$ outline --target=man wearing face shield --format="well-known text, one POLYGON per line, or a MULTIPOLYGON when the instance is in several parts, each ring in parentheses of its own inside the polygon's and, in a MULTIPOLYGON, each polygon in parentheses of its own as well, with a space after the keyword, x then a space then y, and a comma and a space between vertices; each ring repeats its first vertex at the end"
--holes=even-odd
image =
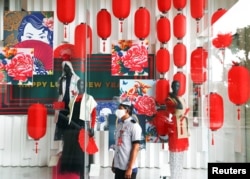
POLYGON ((141 127, 132 116, 133 107, 132 106, 131 102, 124 102, 119 104, 118 108, 116 111, 116 115, 119 120, 118 121, 115 137, 115 153, 112 165, 112 172, 115 173, 115 179, 136 179, 136 177, 138 170, 138 164, 137 159, 138 153, 140 146, 142 130, 141 127))

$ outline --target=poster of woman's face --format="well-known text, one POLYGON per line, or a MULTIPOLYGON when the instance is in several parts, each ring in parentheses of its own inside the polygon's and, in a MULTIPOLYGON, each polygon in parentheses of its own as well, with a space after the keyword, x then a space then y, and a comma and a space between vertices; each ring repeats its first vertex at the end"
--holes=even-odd
POLYGON ((40 11, 4 11, 4 46, 8 47, 23 48, 34 48, 34 55, 33 62, 34 60, 33 75, 53 75, 53 33, 54 15, 54 11, 40 11))

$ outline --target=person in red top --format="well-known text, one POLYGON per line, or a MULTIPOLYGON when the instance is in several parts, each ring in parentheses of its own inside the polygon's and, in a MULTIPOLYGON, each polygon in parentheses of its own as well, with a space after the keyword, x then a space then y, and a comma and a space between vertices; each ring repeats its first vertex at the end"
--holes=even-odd
POLYGON ((168 118, 168 142, 170 154, 170 163, 171 179, 181 179, 182 177, 183 163, 184 151, 188 150, 189 144, 188 135, 188 131, 187 114, 190 108, 186 108, 185 102, 183 98, 180 96, 178 96, 178 92, 180 88, 180 82, 178 81, 173 81, 171 85, 172 91, 173 92, 169 93, 168 97, 165 102, 166 102, 166 114, 168 118))

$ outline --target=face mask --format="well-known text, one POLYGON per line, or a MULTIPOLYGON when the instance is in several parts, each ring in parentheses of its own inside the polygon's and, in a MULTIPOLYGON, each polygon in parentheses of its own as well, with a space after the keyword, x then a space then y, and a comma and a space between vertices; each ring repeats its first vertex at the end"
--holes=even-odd
POLYGON ((126 114, 126 110, 124 109, 117 109, 115 113, 118 118, 121 118, 126 114))

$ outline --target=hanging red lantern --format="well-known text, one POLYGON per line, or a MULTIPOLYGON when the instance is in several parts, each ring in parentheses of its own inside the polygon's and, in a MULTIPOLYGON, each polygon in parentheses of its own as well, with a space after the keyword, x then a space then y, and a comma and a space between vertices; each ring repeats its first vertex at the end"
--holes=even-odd
POLYGON ((111 16, 109 12, 108 13, 107 9, 101 9, 97 14, 97 33, 100 38, 104 41, 103 44, 103 50, 105 53, 105 41, 111 34, 111 26, 112 28, 111 21, 111 16))
POLYGON ((57 0, 56 8, 57 10, 57 14, 58 20, 64 24, 64 37, 67 38, 67 34, 66 31, 67 33, 66 25, 67 25, 72 22, 75 18, 75 0, 57 0))
POLYGON ((64 43, 55 48, 53 55, 54 53, 54 58, 62 58, 62 60, 65 56, 65 54, 69 55, 70 58, 75 58, 74 49, 74 45, 72 44, 66 43, 64 43))
POLYGON ((199 22, 200 20, 204 15, 205 0, 190 0, 190 9, 192 18, 194 18, 196 20, 197 24, 197 34, 199 31, 199 22))
POLYGON ((173 0, 173 6, 179 11, 183 9, 184 7, 185 9, 186 4, 186 0, 173 0))
POLYGON ((171 6, 171 0, 157 0, 157 3, 159 11, 163 13, 164 14, 165 14, 170 10, 171 6))
POLYGON ((140 40, 144 40, 149 34, 150 30, 150 13, 145 7, 141 7, 137 10, 136 10, 134 18, 134 30, 136 37, 140 39, 140 40))
POLYGON ((174 36, 178 39, 182 39, 186 34, 186 16, 181 13, 179 13, 174 17, 173 22, 173 30, 174 36))
POLYGON ((112 0, 112 9, 114 16, 120 20, 121 28, 120 32, 124 31, 122 29, 123 20, 129 16, 130 12, 130 7, 131 3, 130 0, 112 0))
POLYGON ((201 84, 206 81, 207 75, 206 76, 207 72, 206 74, 207 68, 207 62, 208 54, 206 50, 202 47, 197 47, 196 49, 192 51, 191 56, 191 77, 192 81, 196 84, 201 84))
POLYGON ((66 24, 66 25, 70 23, 74 20, 75 16, 75 0, 57 0, 57 5, 56 3, 57 9, 57 14, 58 20, 64 24, 66 24))
POLYGON ((47 120, 47 110, 43 104, 35 103, 37 104, 32 104, 28 109, 27 129, 28 135, 36 141, 36 154, 38 151, 38 144, 37 140, 38 140, 44 136, 46 132, 47 120))
MULTIPOLYGON (((208 109, 209 117, 209 127, 211 131, 215 131, 219 129, 223 126, 224 118, 224 106, 223 99, 219 94, 215 93, 210 93, 208 97, 208 101, 209 105, 208 109)), ((214 143, 214 138, 212 135, 212 146, 214 143)))
POLYGON ((161 16, 159 20, 158 18, 157 25, 157 36, 159 41, 164 44, 165 43, 167 43, 170 39, 171 33, 170 26, 170 22, 168 18, 163 16, 161 16))
MULTIPOLYGON (((249 98, 250 88, 250 77, 249 72, 247 68, 243 66, 241 66, 237 63, 233 63, 233 65, 230 70, 229 68, 228 75, 228 92, 229 100, 236 105, 239 106, 246 103, 247 102, 249 98)), ((240 108, 238 108, 238 121, 240 118, 240 108)))
POLYGON ((211 21, 211 25, 212 25, 221 17, 227 12, 227 10, 222 8, 219 8, 217 11, 212 14, 211 21))
POLYGON ((178 43, 174 46, 173 51, 173 57, 174 65, 178 67, 178 68, 182 68, 185 64, 186 65, 187 52, 186 47, 183 43, 178 43))
POLYGON ((77 25, 75 29, 75 36, 74 41, 75 49, 75 54, 76 58, 80 58, 82 59, 86 58, 87 54, 91 54, 92 52, 92 30, 90 26, 85 23, 80 23, 82 24, 77 25))
POLYGON ((162 47, 162 48, 159 49, 156 54, 156 68, 159 73, 163 74, 169 71, 170 63, 170 54, 168 50, 168 49, 162 47))
POLYGON ((179 81, 180 85, 180 88, 178 92, 178 96, 181 96, 185 94, 186 88, 186 76, 182 71, 178 71, 178 72, 174 74, 173 79, 175 81, 179 81))
POLYGON ((156 82, 156 99, 155 99, 157 104, 165 104, 165 100, 166 100, 169 93, 170 89, 169 81, 164 78, 160 78, 162 79, 158 79, 156 82))
POLYGON ((225 49, 225 48, 230 46, 232 42, 233 38, 231 33, 227 33, 225 34, 218 34, 217 37, 212 40, 212 44, 217 48, 221 49, 225 49))

